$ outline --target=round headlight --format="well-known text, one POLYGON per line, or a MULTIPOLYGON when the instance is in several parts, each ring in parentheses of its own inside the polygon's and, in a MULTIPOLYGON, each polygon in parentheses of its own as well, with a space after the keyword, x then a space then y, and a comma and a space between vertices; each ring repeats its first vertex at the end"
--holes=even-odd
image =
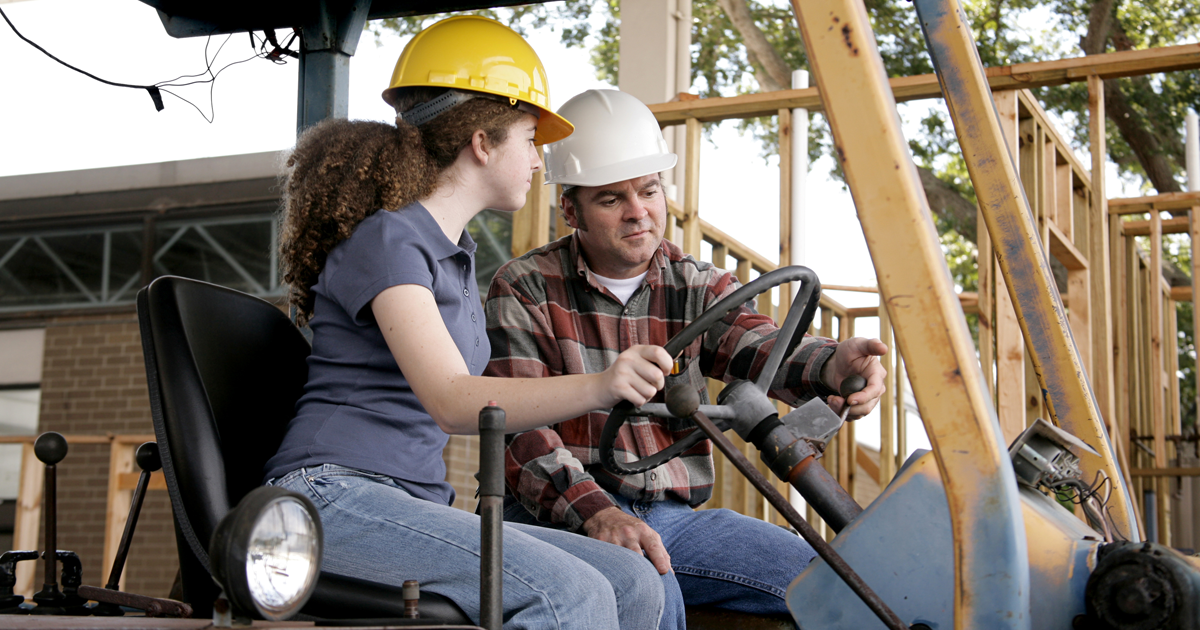
POLYGON ((322 530, 315 507, 307 498, 280 488, 265 486, 254 489, 223 519, 214 532, 209 550, 213 578, 223 590, 236 615, 258 617, 268 620, 286 620, 301 609, 311 596, 320 570, 322 550, 322 530))

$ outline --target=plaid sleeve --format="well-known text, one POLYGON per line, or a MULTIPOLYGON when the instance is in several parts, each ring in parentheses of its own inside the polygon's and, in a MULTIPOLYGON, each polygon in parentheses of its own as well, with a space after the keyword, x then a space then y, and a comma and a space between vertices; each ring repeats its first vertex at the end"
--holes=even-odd
MULTIPOLYGON (((737 379, 757 377, 776 341, 779 331, 772 319, 756 312, 752 302, 747 302, 711 327, 705 337, 701 350, 701 368, 710 377, 728 382, 737 379)), ((793 406, 816 397, 823 397, 837 393, 820 381, 819 376, 825 363, 834 353, 838 345, 835 340, 807 335, 787 359, 773 379, 769 395, 793 406)), ((709 285, 707 307, 741 287, 731 273, 715 274, 709 285)))
MULTIPOLYGON (((572 531, 578 531, 593 514, 616 504, 584 469, 583 464, 565 447, 559 434, 547 427, 512 436, 505 457, 505 477, 508 488, 535 517, 542 521, 565 525, 572 531)), ((531 275, 513 276, 506 265, 493 278, 486 304, 487 328, 493 356, 484 374, 499 377, 539 377, 563 374, 559 351, 547 315, 542 309, 546 299, 536 299, 531 275)))

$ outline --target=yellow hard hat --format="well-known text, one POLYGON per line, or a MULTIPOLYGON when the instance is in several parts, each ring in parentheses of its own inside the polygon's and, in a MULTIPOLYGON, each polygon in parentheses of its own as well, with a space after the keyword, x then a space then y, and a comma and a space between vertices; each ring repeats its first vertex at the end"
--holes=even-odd
MULTIPOLYGON (((492 95, 506 99, 515 107, 535 110, 540 117, 535 138, 535 144, 551 143, 566 137, 574 131, 572 124, 551 110, 546 72, 536 52, 519 34, 497 21, 478 16, 455 16, 440 21, 421 31, 410 40, 398 59, 388 89, 383 92, 383 99, 392 106, 399 89, 409 87, 446 87, 455 90, 492 95)), ((450 99, 445 105, 447 109, 457 102, 450 99)))

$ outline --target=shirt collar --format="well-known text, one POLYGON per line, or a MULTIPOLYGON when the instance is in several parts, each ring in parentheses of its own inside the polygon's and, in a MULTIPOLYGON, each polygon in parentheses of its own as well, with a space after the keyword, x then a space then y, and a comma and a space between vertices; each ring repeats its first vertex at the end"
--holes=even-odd
POLYGON ((477 245, 465 228, 457 244, 450 241, 443 232, 441 227, 423 205, 418 202, 414 202, 407 207, 398 211, 410 213, 414 227, 426 235, 426 243, 439 260, 461 253, 472 255, 477 251, 477 245))

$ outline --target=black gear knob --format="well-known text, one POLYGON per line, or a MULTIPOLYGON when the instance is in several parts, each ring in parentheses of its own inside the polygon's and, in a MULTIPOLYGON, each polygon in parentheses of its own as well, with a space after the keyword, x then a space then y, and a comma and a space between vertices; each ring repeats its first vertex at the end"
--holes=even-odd
POLYGON ((676 418, 689 418, 699 409, 700 401, 698 392, 689 382, 674 384, 666 390, 665 397, 666 407, 676 418))
POLYGON ((139 467, 144 471, 153 472, 159 470, 162 466, 159 451, 155 442, 148 442, 139 446, 135 454, 135 459, 139 467))
POLYGON ((67 454, 68 450, 68 446, 64 437, 60 434, 56 432, 46 432, 39 436, 35 441, 34 448, 36 457, 42 462, 47 465, 54 465, 63 460, 67 454))
POLYGON ((847 377, 842 382, 840 388, 839 393, 842 398, 847 399, 851 395, 860 391, 865 388, 867 381, 863 376, 855 374, 847 377))

